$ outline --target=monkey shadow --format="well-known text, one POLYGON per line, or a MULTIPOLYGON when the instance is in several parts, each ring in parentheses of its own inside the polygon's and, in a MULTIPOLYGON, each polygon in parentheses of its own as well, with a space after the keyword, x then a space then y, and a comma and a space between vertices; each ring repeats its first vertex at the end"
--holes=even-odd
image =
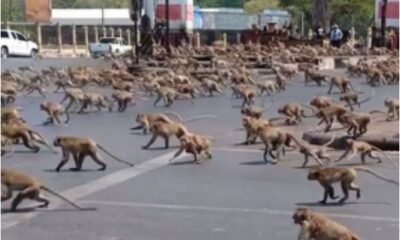
POLYGON ((355 167, 370 166, 376 165, 379 163, 375 163, 369 162, 364 164, 352 162, 347 162, 349 163, 341 163, 335 164, 335 166, 350 167, 355 167))
POLYGON ((232 106, 232 109, 240 109, 243 107, 240 105, 236 105, 232 106))
POLYGON ((296 203, 295 205, 299 206, 310 207, 341 207, 345 205, 391 205, 391 203, 387 202, 366 202, 354 201, 351 201, 342 203, 334 202, 330 202, 323 204, 319 202, 312 202, 296 203))
POLYGON ((183 161, 179 161, 170 163, 169 165, 174 166, 189 165, 200 165, 202 164, 198 164, 193 160, 187 160, 183 161))
POLYGON ((1 214, 20 214, 32 212, 75 212, 80 210, 74 209, 66 209, 62 208, 52 209, 40 208, 39 205, 35 207, 25 207, 19 208, 14 211, 11 211, 11 209, 1 209, 1 214))
POLYGON ((168 148, 162 147, 156 147, 144 149, 145 150, 155 151, 164 150, 173 149, 177 149, 181 147, 179 146, 169 146, 168 148))
POLYGON ((141 132, 131 132, 128 134, 133 135, 142 136, 146 136, 150 134, 145 134, 145 135, 141 132))
MULTIPOLYGON (((69 169, 60 169, 59 173, 60 172, 96 172, 100 171, 96 169, 82 169, 78 171, 76 171, 69 169)), ((42 171, 47 172, 58 172, 54 169, 45 169, 42 171)))
POLYGON ((266 162, 263 160, 259 160, 261 161, 250 161, 238 163, 241 165, 253 166, 262 165, 266 165, 270 164, 270 162, 266 162))

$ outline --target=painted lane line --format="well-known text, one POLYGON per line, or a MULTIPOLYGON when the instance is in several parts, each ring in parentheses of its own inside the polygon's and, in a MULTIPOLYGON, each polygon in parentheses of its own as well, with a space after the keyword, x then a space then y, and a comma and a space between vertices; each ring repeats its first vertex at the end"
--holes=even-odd
MULTIPOLYGON (((77 186, 65 191, 61 192, 62 195, 75 202, 78 198, 83 198, 94 193, 111 187, 143 174, 161 167, 167 165, 175 153, 175 152, 170 152, 140 164, 132 168, 126 168, 99 178, 87 183, 77 186)), ((17 214, 9 213, 5 215, 2 214, 1 228, 6 229, 37 216, 44 212, 34 211, 26 213, 15 213, 17 214)), ((61 206, 64 202, 56 198, 52 197, 50 199, 51 203, 48 209, 51 210, 55 209, 61 206)), ((187 156, 187 154, 182 154, 181 156, 175 159, 175 161, 187 156)), ((36 203, 27 207, 37 206, 36 203)))
MULTIPOLYGON (((235 208, 221 207, 199 206, 182 205, 166 204, 149 203, 127 202, 106 201, 86 200, 82 201, 82 203, 103 205, 118 206, 130 207, 135 208, 152 208, 156 209, 179 210, 188 210, 207 211, 227 213, 255 213, 271 215, 292 215, 294 211, 282 210, 276 210, 265 208, 258 209, 250 208, 235 208)), ((399 219, 395 218, 387 217, 382 217, 362 215, 344 214, 329 213, 325 213, 326 215, 339 218, 355 219, 362 220, 370 221, 389 222, 399 222, 399 219)))

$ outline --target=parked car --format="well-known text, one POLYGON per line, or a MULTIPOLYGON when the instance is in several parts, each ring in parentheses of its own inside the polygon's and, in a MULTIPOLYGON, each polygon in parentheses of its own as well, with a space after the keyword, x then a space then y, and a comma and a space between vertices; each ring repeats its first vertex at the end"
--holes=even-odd
POLYGON ((126 44, 124 40, 122 38, 118 37, 105 37, 100 39, 98 43, 90 43, 89 46, 89 51, 91 55, 91 56, 95 57, 101 55, 107 54, 109 53, 115 55, 121 55, 126 53, 132 50, 132 46, 126 44))
POLYGON ((38 51, 38 45, 23 34, 17 31, 8 29, 5 29, 1 30, 1 56, 2 58, 6 58, 9 56, 27 56, 34 57, 37 55, 38 51))

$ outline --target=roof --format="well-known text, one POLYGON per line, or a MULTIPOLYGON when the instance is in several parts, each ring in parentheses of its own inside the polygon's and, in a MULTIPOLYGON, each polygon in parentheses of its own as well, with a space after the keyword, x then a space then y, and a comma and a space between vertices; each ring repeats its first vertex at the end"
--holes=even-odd
MULTIPOLYGON (((79 25, 100 25, 102 22, 102 9, 52 9, 51 23, 58 23, 68 25, 76 24, 79 25)), ((133 23, 130 17, 128 8, 124 9, 104 9, 104 21, 105 25, 132 25, 133 23)))

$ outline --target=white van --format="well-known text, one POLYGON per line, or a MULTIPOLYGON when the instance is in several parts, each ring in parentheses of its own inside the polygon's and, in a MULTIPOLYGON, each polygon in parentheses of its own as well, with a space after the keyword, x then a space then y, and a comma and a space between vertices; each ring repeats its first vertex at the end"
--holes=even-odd
POLYGON ((38 45, 34 42, 30 41, 30 39, 25 36, 21 33, 17 31, 8 29, 2 29, 1 32, 1 56, 2 58, 6 58, 9 56, 27 56, 34 57, 37 55, 38 51, 38 45))

